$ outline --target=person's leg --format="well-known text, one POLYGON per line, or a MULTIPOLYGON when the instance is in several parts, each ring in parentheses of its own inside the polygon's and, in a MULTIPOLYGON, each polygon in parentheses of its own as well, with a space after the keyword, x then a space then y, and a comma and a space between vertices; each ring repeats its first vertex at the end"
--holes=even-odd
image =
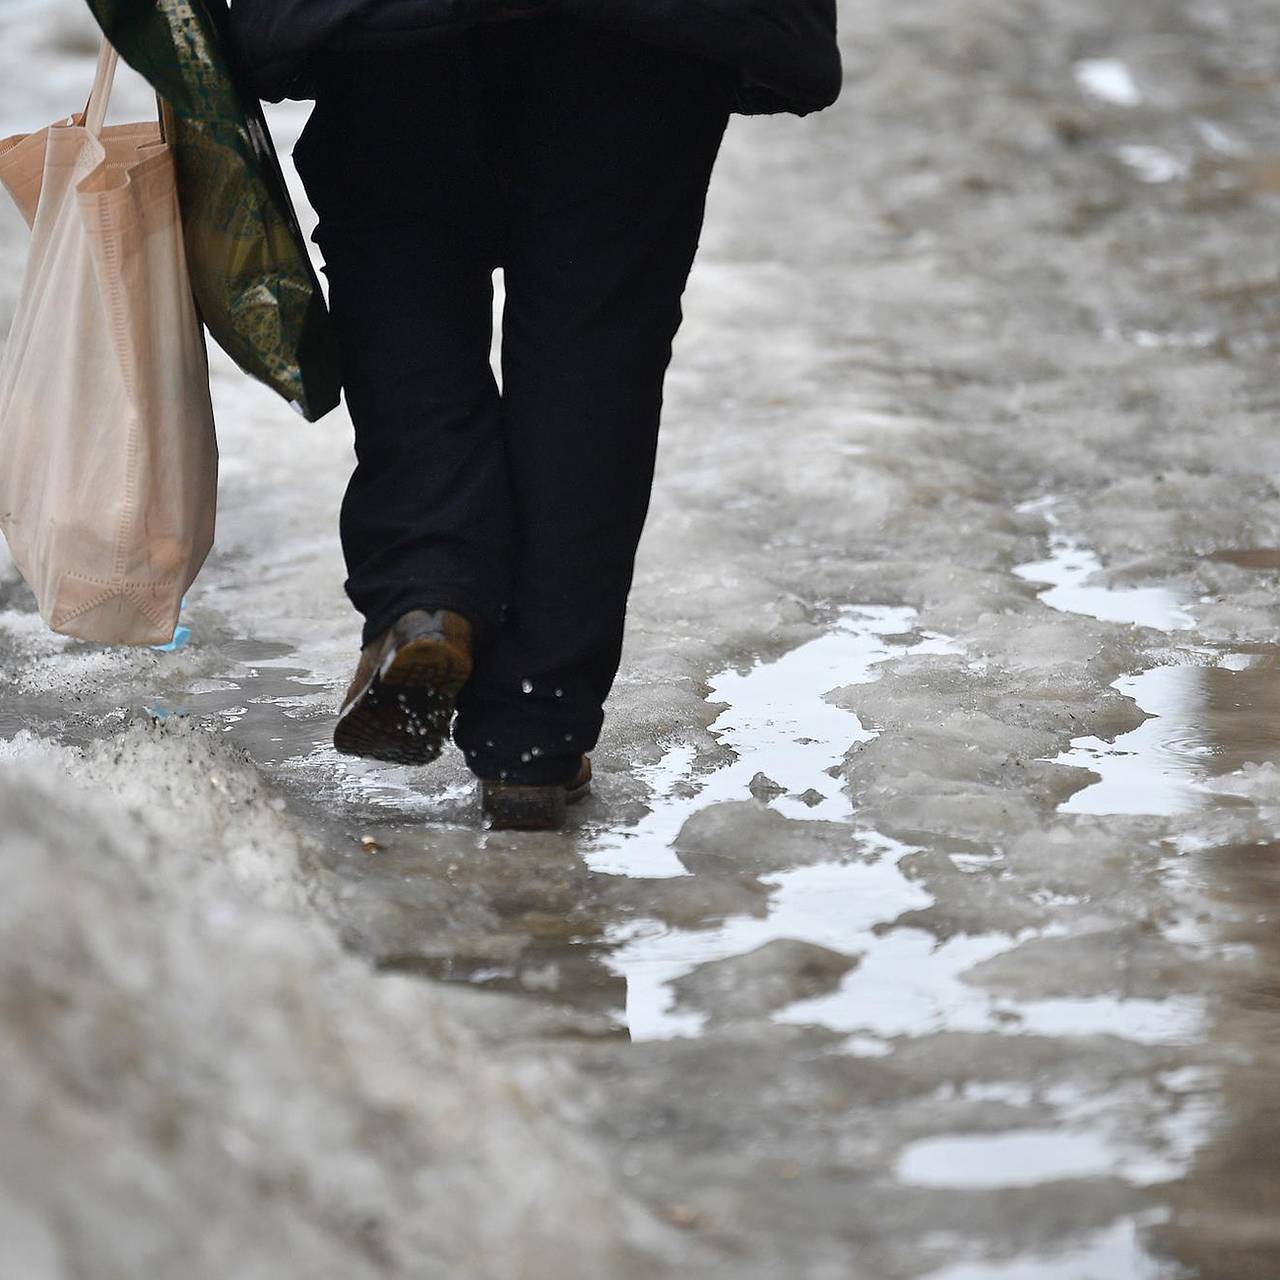
POLYGON ((701 60, 641 45, 566 19, 544 19, 512 27, 494 38, 522 48, 518 74, 506 71, 507 87, 492 127, 499 168, 507 180, 510 212, 503 355, 506 450, 515 509, 514 584, 508 615, 461 697, 455 739, 480 777, 533 784, 566 782, 599 736, 604 702, 617 671, 634 558, 649 501, 664 377, 681 314, 680 302, 700 233, 709 178, 728 117, 734 85, 732 73, 701 60))
POLYGON ((365 615, 364 644, 370 642, 410 609, 451 609, 482 630, 493 627, 506 596, 509 505, 499 396, 489 364, 492 322, 492 274, 497 254, 498 200, 479 149, 467 47, 460 41, 392 54, 345 54, 324 70, 318 106, 294 154, 319 222, 316 238, 324 255, 358 462, 342 507, 341 532, 351 601, 365 615))

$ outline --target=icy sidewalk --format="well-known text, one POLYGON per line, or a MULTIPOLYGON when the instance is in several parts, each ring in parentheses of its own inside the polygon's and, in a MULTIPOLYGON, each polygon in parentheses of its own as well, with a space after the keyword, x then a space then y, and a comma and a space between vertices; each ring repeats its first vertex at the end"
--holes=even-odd
MULTIPOLYGON (((829 117, 735 123, 726 146, 672 377, 657 496, 638 574, 626 661, 598 757, 600 794, 567 837, 480 833, 459 761, 417 774, 338 761, 326 741, 355 650, 333 525, 351 454, 342 419, 307 429, 219 362, 215 374, 225 468, 218 551, 191 597, 192 644, 180 654, 114 654, 50 639, 9 588, 0 609, 1 735, 32 762, 4 765, 4 967, 14 1023, 6 1132, 33 1135, 2 1167, 19 1205, 26 1273, 100 1277, 105 1247, 187 1250, 185 1274, 223 1277, 238 1242, 241 1274, 342 1274, 628 1276, 629 1270, 742 1280, 1094 1280, 1268 1274, 1278 1270, 1272 1011, 1278 795, 1273 721, 1280 454, 1274 431, 1275 121, 1255 104, 1274 8, 1243 0, 1229 25, 1169 0, 1128 7, 964 0, 943 10, 848 2, 849 96, 829 117), (189 713, 187 727, 140 728, 144 707, 189 713), (51 1256, 68 1232, 98 1252, 51 1256)), ((57 52, 45 20, 5 29, 0 117, 54 118, 91 54, 57 52)), ((276 115, 284 150, 302 112, 276 115)))

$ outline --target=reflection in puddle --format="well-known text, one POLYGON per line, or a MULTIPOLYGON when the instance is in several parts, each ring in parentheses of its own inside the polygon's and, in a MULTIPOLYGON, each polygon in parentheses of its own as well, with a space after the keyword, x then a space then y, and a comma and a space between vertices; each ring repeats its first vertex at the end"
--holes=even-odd
POLYGON ((1048 497, 1026 503, 1017 508, 1018 512, 1039 514, 1044 520, 1049 532, 1049 558, 1017 566, 1012 571, 1027 582, 1049 585, 1038 597, 1042 602, 1058 610, 1090 616, 1104 621, 1139 625, 1165 631, 1192 628, 1196 621, 1182 606, 1176 593, 1160 587, 1114 588, 1103 585, 1088 585, 1091 578, 1102 572, 1103 566, 1096 554, 1081 542, 1064 533, 1054 508, 1056 499, 1048 497))
POLYGON ((217 721, 225 732, 235 731, 237 739, 261 766, 279 766, 309 754, 327 728, 316 713, 328 703, 329 687, 316 681, 309 671, 290 664, 285 656, 273 656, 252 661, 232 678, 185 680, 177 691, 164 690, 145 703, 144 709, 158 720, 173 715, 207 716, 217 721))
MULTIPOLYGON (((699 1034, 707 1015, 677 1006, 671 983, 705 964, 744 955, 780 938, 819 945, 860 960, 833 992, 784 1004, 774 1017, 788 1023, 825 1026, 850 1036, 846 1049, 857 1054, 883 1053, 886 1040, 944 1029, 1067 1036, 1116 1035, 1141 1043, 1178 1043, 1200 1026, 1203 1006, 1195 999, 1143 1000, 1106 997, 1018 1002, 997 998, 962 981, 964 972, 1026 939, 1006 934, 963 935, 943 941, 920 929, 883 929, 901 914, 933 905, 933 897, 897 865, 916 849, 878 834, 850 830, 847 853, 828 862, 760 877, 770 896, 766 917, 739 916, 709 930, 676 930, 657 920, 630 922, 607 930, 608 966, 627 980, 626 1021, 634 1040, 699 1034)), ((717 679, 711 700, 731 702, 712 729, 738 753, 736 759, 698 784, 691 779, 692 749, 673 749, 654 770, 668 792, 644 824, 590 854, 595 868, 650 876, 685 872, 671 845, 689 816, 712 802, 746 798, 751 779, 760 771, 793 787, 803 786, 830 761, 839 760, 848 744, 872 737, 852 713, 830 707, 820 695, 833 686, 869 680, 873 664, 895 655, 883 637, 905 631, 912 621, 908 610, 851 610, 842 633, 824 637, 770 665, 717 679), (791 752, 796 724, 821 723, 828 738, 791 752), (822 712, 810 720, 807 702, 816 702, 822 712), (775 760, 769 749, 776 741, 783 746, 775 760)), ((793 817, 849 817, 848 801, 828 791, 821 807, 774 804, 793 817)), ((936 635, 897 653, 950 653, 951 643, 936 635)), ((998 859, 998 854, 961 855, 972 872, 998 859)), ((1132 592, 1147 613, 1154 599, 1169 613, 1168 598, 1132 592)))
POLYGON ((941 942, 931 933, 916 929, 894 929, 887 933, 870 932, 863 961, 834 994, 794 1004, 779 1015, 781 1021, 802 1025, 822 1025, 838 1031, 882 1038, 921 1035, 940 1030, 1069 1037, 1112 1035, 1140 1044, 1174 1044, 1186 1042, 1202 1023, 1203 1002, 1193 997, 1171 997, 1160 1000, 1098 996, 1027 1001, 996 997, 965 983, 962 976, 979 963, 1010 951, 1029 938, 1051 936, 1048 931, 1007 934, 963 935, 941 942))
POLYGON ((886 1052, 886 1041, 944 1030, 1070 1037, 1114 1035, 1139 1044, 1183 1043, 1202 1025, 1203 1001, 1189 996, 1159 1000, 1106 996, 1020 1001, 995 996, 964 982, 963 975, 975 966, 1044 933, 961 935, 942 942, 927 930, 883 927, 905 912, 933 906, 933 896, 899 870, 899 861, 916 850, 878 835, 860 838, 863 852, 850 862, 802 868, 761 879, 773 892, 766 918, 734 917, 715 929, 680 932, 651 921, 614 928, 608 939, 619 947, 608 956, 607 965, 627 979, 626 1020, 633 1040, 695 1035, 705 1027, 705 1015, 676 1007, 669 983, 706 963, 741 956, 779 938, 808 942, 859 958, 859 962, 832 993, 789 1003, 773 1016, 786 1024, 823 1026, 850 1036, 845 1050, 861 1057, 886 1052))
POLYGON ((1269 571, 1280 570, 1280 548, 1247 548, 1245 549, 1224 549, 1216 551, 1208 557, 1211 561, 1231 564, 1237 567, 1250 570, 1269 571))
POLYGON ((1157 1211, 1123 1219, 1091 1239, 1085 1244, 1059 1256, 1021 1257, 1005 1262, 962 1263, 929 1273, 923 1280, 1171 1280, 1168 1266, 1152 1258, 1142 1240, 1141 1232, 1161 1221, 1164 1215, 1157 1211))
POLYGON ((908 1185, 941 1188, 987 1188, 1020 1187, 1067 1179, 1116 1177, 1136 1186, 1149 1186, 1174 1180, 1182 1174, 1211 1129, 1215 1113, 1213 1103, 1204 1096, 1191 1096, 1139 1133, 1124 1133, 1112 1128, 1072 1128, 1072 1123, 1089 1117, 1090 1104, 1072 1089, 1049 1089, 1043 1100, 1053 1106, 1062 1127, 1025 1128, 988 1133, 963 1133, 924 1138, 909 1144, 900 1154, 895 1171, 899 1180, 908 1185))
POLYGON ((1060 806, 1061 813, 1174 815, 1196 809, 1203 799, 1196 789, 1196 782, 1204 774, 1212 747, 1205 741, 1202 726, 1197 723, 1199 670, 1187 666, 1157 668, 1119 679, 1111 686, 1130 698, 1150 717, 1140 726, 1109 743, 1091 735, 1073 740, 1070 750, 1057 756, 1052 763, 1089 769, 1100 775, 1099 781, 1077 792, 1060 806))
POLYGON ((914 849, 880 836, 856 836, 850 831, 850 861, 802 868, 761 879, 762 884, 773 890, 766 918, 734 917, 715 929, 695 931, 674 930, 656 920, 615 927, 609 940, 617 945, 608 958, 608 965, 627 979, 626 1019, 633 1041, 699 1033, 706 1021, 704 1014, 677 1010, 669 983, 703 964, 745 954, 779 938, 807 942, 852 955, 875 943, 873 926, 906 910, 928 906, 933 900, 927 892, 901 875, 897 863, 914 849))
MULTIPOLYGON (((897 864, 915 849, 880 836, 851 830, 844 857, 759 878, 770 895, 766 917, 737 916, 710 930, 674 930, 659 921, 643 920, 612 927, 606 938, 615 948, 606 961, 627 983, 626 1020, 634 1040, 699 1034, 707 1015, 677 1005, 671 983, 705 964, 745 955, 781 938, 816 944, 859 960, 832 992, 785 1002, 773 1016, 781 1022, 828 1027, 850 1036, 845 1048, 856 1055, 881 1053, 891 1038, 946 1030, 1067 1036, 1116 1035, 1137 1043, 1179 1043, 1202 1025, 1203 1005, 1198 998, 1143 999, 1108 996, 1023 1002, 1001 999, 963 982, 970 968, 1025 941, 1005 933, 939 939, 922 929, 884 929, 894 918, 933 905, 933 898, 897 864)), ((894 655, 884 638, 911 626, 908 611, 851 610, 841 631, 743 675, 729 673, 715 682, 712 700, 730 703, 712 730, 735 751, 735 761, 698 782, 691 776, 692 748, 673 748, 652 772, 659 798, 650 817, 631 833, 617 835, 590 854, 595 869, 653 876, 685 871, 671 846, 687 818, 710 803, 744 798, 759 772, 791 790, 772 802, 789 817, 849 818, 848 800, 828 787, 813 808, 797 802, 795 791, 842 756, 848 744, 872 737, 855 717, 822 701, 827 688, 872 679, 872 664, 894 655), (794 744, 798 725, 821 724, 825 741, 794 744)), ((1055 530, 1049 560, 1022 569, 1027 578, 1051 583, 1045 602, 1112 620, 1166 627, 1191 625, 1173 593, 1157 588, 1114 591, 1083 585, 1102 566, 1090 552, 1055 530)), ((1142 725, 1162 745, 1162 762, 1186 735, 1187 716, 1173 713, 1194 703, 1185 668, 1161 668, 1134 679, 1136 693, 1160 704, 1163 719, 1142 725)), ((1152 761, 1143 740, 1132 754, 1117 744, 1126 774, 1117 785, 1128 794, 1141 776, 1147 793, 1157 792, 1166 765, 1152 761)), ((1189 808, 1203 799, 1191 785, 1206 767, 1192 736, 1177 778, 1164 784, 1163 804, 1175 793, 1189 808)), ((975 873, 999 861, 999 854, 959 854, 964 869, 975 873)), ((905 652, 949 653, 950 641, 931 636, 905 652)), ((1080 741, 1077 750, 1111 751, 1109 744, 1080 741)))
POLYGON ((966 1134, 926 1139, 913 1143, 903 1151, 894 1173, 903 1184, 925 1187, 988 1188, 1027 1186, 1063 1179, 1117 1176, 1141 1185, 1163 1180, 1181 1168, 1153 1161, 1145 1152, 1134 1162, 1127 1161, 1101 1133, 1094 1131, 1071 1132, 1054 1129, 1029 1129, 989 1134, 966 1134))
MULTIPOLYGON (((713 804, 757 797, 794 820, 848 821, 854 814, 836 767, 851 747, 874 737, 854 713, 825 701, 830 690, 874 680, 874 665, 894 657, 955 652, 954 643, 935 634, 902 644, 916 617, 910 608, 864 606, 843 611, 834 630, 770 663, 758 663, 746 672, 728 670, 712 680, 709 702, 727 705, 709 731, 734 752, 734 760, 699 779, 693 772, 694 752, 687 744, 674 746, 643 776, 655 795, 649 815, 633 828, 603 835, 585 855, 592 870, 643 878, 687 875, 672 846, 688 818, 713 804)), ((705 1015, 674 1010, 670 982, 706 962, 738 956, 776 939, 794 939, 845 951, 866 937, 876 923, 931 900, 899 873, 896 862, 912 850, 884 837, 850 831, 847 854, 833 847, 831 862, 761 878, 772 891, 767 919, 741 916, 713 930, 677 930, 652 919, 612 928, 609 967, 627 979, 626 1021, 634 1040, 697 1033, 705 1015)))
POLYGON ((833 630, 769 663, 757 663, 745 672, 726 670, 712 680, 707 702, 728 705, 709 730, 736 758, 701 778, 693 772, 694 750, 685 743, 671 747, 657 765, 638 771, 652 792, 651 813, 633 828, 605 833, 592 843, 585 856, 592 871, 650 878, 687 874, 671 848, 684 823, 694 813, 718 802, 747 799, 758 774, 773 797, 767 803, 788 817, 845 822, 852 817, 852 805, 834 769, 851 747, 874 738, 855 714, 825 700, 831 690, 874 680, 874 665, 895 657, 956 652, 951 640, 928 633, 914 643, 893 643, 912 628, 916 612, 906 607, 864 606, 843 610, 833 630))
POLYGON ((1171 815, 1195 811, 1206 802, 1206 779, 1233 771, 1245 764, 1280 760, 1280 723, 1273 711, 1280 700, 1280 652, 1269 646, 1254 646, 1235 652, 1196 652, 1214 665, 1160 667, 1115 681, 1113 687, 1131 698, 1151 717, 1136 729, 1108 743, 1095 737, 1078 738, 1053 763, 1087 768, 1100 775, 1099 781, 1074 794, 1060 808, 1061 813, 1171 815))
MULTIPOLYGON (((1057 763, 1087 766, 1100 775, 1098 782, 1075 794, 1062 808, 1063 812, 1171 816, 1267 798, 1280 754, 1280 647, 1248 644, 1230 649, 1183 649, 1183 665, 1160 667, 1117 680, 1115 687, 1136 701, 1151 718, 1110 744, 1094 738, 1077 739, 1057 763)), ((1239 1058, 1239 1084, 1214 1090, 1211 1098, 1177 1116, 1160 1150, 1171 1167, 1159 1176, 1180 1178, 1169 1194, 1194 1204, 1203 1200, 1206 1179, 1216 1201, 1232 1206, 1253 1201, 1260 1170, 1269 1166, 1274 1148, 1273 1089, 1270 1057, 1248 1050, 1239 1058), (1231 1143, 1221 1140, 1223 1104, 1240 1113, 1231 1143)), ((1143 1181, 1146 1170, 1115 1162, 1096 1136, 1045 1132, 1024 1149, 1008 1149, 1020 1137, 931 1139, 904 1154, 903 1173, 931 1185, 974 1185, 967 1171, 973 1167, 994 1186, 991 1164, 1045 1173, 1093 1176, 1119 1170, 1131 1181, 1143 1181)), ((1169 1274, 1168 1266, 1152 1258, 1140 1233, 1157 1220, 1126 1217, 1082 1247, 1059 1255, 949 1266, 932 1273, 928 1280, 1109 1280, 1116 1276, 1153 1278, 1169 1274)), ((1206 1264, 1218 1275, 1237 1243, 1231 1212, 1207 1231, 1202 1210, 1167 1230, 1178 1256, 1206 1264)), ((1236 999, 1205 1001, 1196 1039, 1214 1036, 1248 1046, 1257 1034, 1256 977, 1236 999), (1247 1009, 1245 1035, 1229 1021, 1235 1006, 1247 1009)), ((1219 551, 1210 559, 1261 572, 1280 569, 1280 552, 1270 547, 1219 551)), ((1262 921, 1261 936, 1275 937, 1266 908, 1272 896, 1251 883, 1235 919, 1262 921)), ((1120 620, 1111 604, 1044 595, 1056 607, 1120 620)), ((1264 841, 1243 847, 1242 861, 1270 876, 1274 849, 1264 841)), ((1175 842, 1182 851, 1206 848, 1194 832, 1184 830, 1175 842)), ((1021 576, 1061 583, 1037 566, 1021 576)), ((1155 605, 1176 617, 1176 601, 1171 597, 1155 605)), ((1209 849, 1201 857, 1222 860, 1226 851, 1209 849)), ((1059 560, 1077 550, 1064 540, 1059 560)), ((1176 876, 1189 874, 1185 861, 1176 876)))
MULTIPOLYGON (((1111 743, 1093 736, 1079 737, 1051 763, 1089 769, 1100 779, 1071 796, 1059 809, 1068 814, 1171 816, 1196 810, 1204 804, 1203 780, 1210 774, 1230 771, 1244 762, 1272 758, 1280 748, 1280 730, 1266 708, 1275 698, 1277 655, 1268 645, 1233 650, 1187 649, 1182 654, 1200 665, 1165 665, 1120 678, 1111 686, 1134 701, 1149 719, 1111 743), (1224 724, 1224 705, 1235 710, 1224 724)), ((1014 572, 1025 580, 1053 584, 1038 597, 1053 608, 1115 622, 1128 622, 1167 631, 1189 628, 1195 624, 1174 593, 1162 588, 1115 589, 1085 584, 1103 566, 1091 550, 1062 532, 1050 497, 1023 505, 1019 511, 1041 513, 1050 529, 1050 558, 1016 567, 1014 572)), ((1276 552, 1264 550, 1218 552, 1214 558, 1257 568, 1269 567, 1276 552)))

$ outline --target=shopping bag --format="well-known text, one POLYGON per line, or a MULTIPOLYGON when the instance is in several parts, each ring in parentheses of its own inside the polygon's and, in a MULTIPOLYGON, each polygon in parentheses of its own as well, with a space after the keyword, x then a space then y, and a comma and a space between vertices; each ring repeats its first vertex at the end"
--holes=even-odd
POLYGON ((274 389, 307 419, 316 420, 338 404, 341 376, 338 345, 258 99, 238 67, 225 0, 87 0, 106 38, 170 105, 174 116, 172 134, 188 261, 198 309, 211 336, 244 371, 274 389))
POLYGON ((85 114, 29 135, 0 140, 0 179, 31 227, 30 253, 0 371, 0 528, 50 627, 61 633, 99 642, 137 644, 163 643, 173 636, 182 596, 206 558, 214 533, 217 455, 203 335, 191 294, 177 197, 173 155, 156 122, 103 128, 116 62, 114 50, 105 41, 85 114))

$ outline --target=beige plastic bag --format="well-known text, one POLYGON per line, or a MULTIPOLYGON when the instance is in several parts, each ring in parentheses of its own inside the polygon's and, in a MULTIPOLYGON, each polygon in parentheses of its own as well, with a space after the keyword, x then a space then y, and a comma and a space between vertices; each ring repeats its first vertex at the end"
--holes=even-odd
POLYGON ((35 592, 43 618, 55 631, 93 641, 132 644, 163 643, 173 636, 182 597, 204 560, 213 540, 217 458, 203 334, 190 293, 171 152, 156 122, 102 128, 117 60, 105 42, 85 116, 0 142, 0 177, 32 229, 30 256, 0 370, 0 523, 17 566, 35 592))

